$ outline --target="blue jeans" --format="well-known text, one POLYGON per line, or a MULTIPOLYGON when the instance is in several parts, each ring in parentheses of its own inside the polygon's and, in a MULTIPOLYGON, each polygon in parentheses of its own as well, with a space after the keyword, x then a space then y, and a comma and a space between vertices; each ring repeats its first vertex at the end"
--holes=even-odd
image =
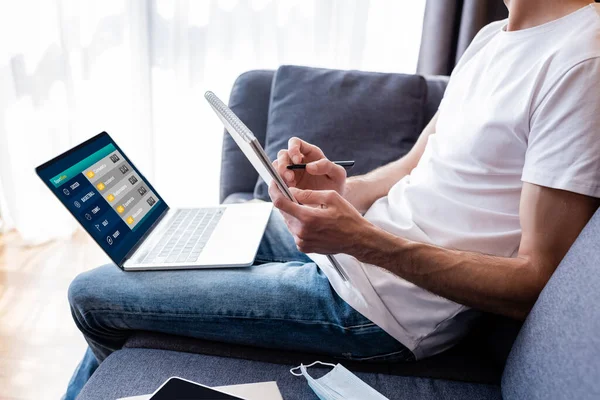
POLYGON ((336 294, 326 277, 313 261, 298 250, 278 211, 274 210, 258 251, 254 267, 171 271, 125 272, 113 265, 106 265, 80 275, 73 281, 69 289, 69 300, 74 321, 85 337, 90 348, 71 381, 68 393, 77 394, 98 363, 122 346, 133 331, 151 331, 230 343, 332 355, 341 359, 380 361, 406 361, 414 359, 412 353, 396 340, 351 307, 336 294))

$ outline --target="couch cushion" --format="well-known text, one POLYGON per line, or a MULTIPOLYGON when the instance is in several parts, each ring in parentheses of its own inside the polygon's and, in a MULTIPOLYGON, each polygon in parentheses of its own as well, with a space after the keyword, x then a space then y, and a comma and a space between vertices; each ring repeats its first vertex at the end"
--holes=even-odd
MULTIPOLYGON (((238 359, 150 349, 124 349, 112 354, 100 366, 81 392, 79 400, 115 399, 121 397, 151 393, 170 376, 177 376, 195 381, 210 386, 215 386, 270 381, 276 381, 285 400, 307 399, 317 399, 303 378, 293 376, 288 372, 293 365, 284 365, 238 359)), ((434 399, 438 400, 449 399, 501 399, 499 387, 494 385, 471 384, 447 381, 357 372, 358 376, 390 399, 434 399)), ((323 368, 310 368, 310 373, 317 378, 330 370, 323 368)))
MULTIPOLYGON (((384 362, 370 363, 345 361, 345 365, 355 371, 452 380, 499 385, 502 372, 508 351, 518 331, 518 324, 510 329, 509 321, 504 321, 486 316, 479 320, 473 330, 463 341, 453 348, 441 354, 413 363, 384 362)), ((254 347, 216 342, 205 340, 148 332, 135 332, 125 344, 125 348, 148 348, 236 358, 280 364, 310 363, 316 359, 332 363, 339 362, 335 358, 323 355, 254 347)))
POLYGON ((541 294, 519 334, 507 362, 502 382, 502 390, 505 399, 600 399, 600 216, 599 210, 586 227, 561 263, 541 294))
MULTIPOLYGON (((297 136, 320 147, 331 160, 355 159, 357 164, 349 171, 349 175, 364 174, 382 165, 397 159, 409 151, 420 134, 424 121, 424 107, 427 91, 424 78, 416 75, 388 74, 354 71, 344 71, 293 66, 282 66, 276 71, 271 92, 265 151, 273 161, 279 150, 286 147, 290 137, 297 136)), ((259 179, 254 197, 269 200, 266 185, 259 179)))

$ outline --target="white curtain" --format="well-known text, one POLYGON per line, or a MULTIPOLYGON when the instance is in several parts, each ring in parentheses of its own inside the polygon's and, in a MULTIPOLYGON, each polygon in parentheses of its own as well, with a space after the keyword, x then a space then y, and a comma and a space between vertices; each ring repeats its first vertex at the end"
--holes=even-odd
POLYGON ((222 127, 203 99, 205 90, 212 90, 226 101, 232 83, 240 73, 253 69, 273 69, 282 64, 298 64, 334 68, 413 73, 416 67, 425 0, 117 0, 95 1, 65 0, 19 0, 5 4, 0 15, 0 211, 6 228, 15 227, 30 244, 72 234, 76 224, 34 173, 34 167, 103 130, 109 132, 171 206, 189 206, 215 204, 218 199, 218 183, 222 127))

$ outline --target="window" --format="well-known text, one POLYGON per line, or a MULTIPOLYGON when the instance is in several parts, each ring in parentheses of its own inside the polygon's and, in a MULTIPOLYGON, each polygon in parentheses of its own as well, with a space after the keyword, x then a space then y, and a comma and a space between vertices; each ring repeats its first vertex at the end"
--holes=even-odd
POLYGON ((0 14, 0 186, 4 189, 0 201, 5 219, 20 230, 23 236, 34 241, 73 231, 75 224, 33 173, 34 167, 101 131, 108 131, 165 199, 173 206, 197 206, 217 203, 222 127, 202 97, 205 90, 212 90, 225 100, 236 77, 247 70, 261 68, 273 69, 282 64, 296 64, 334 68, 413 73, 416 69, 425 1, 393 0, 181 0, 133 1, 22 0, 11 3, 10 12, 0 14), (186 177, 180 182, 171 178, 174 170, 186 177))

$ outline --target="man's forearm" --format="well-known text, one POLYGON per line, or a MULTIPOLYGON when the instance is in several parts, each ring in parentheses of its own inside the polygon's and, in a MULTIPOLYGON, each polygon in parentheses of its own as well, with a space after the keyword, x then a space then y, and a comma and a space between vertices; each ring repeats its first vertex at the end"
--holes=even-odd
POLYGON ((483 310, 522 319, 526 317, 548 279, 549 275, 540 272, 529 260, 522 258, 508 258, 485 255, 479 253, 450 250, 426 244, 409 241, 390 234, 376 227, 372 227, 369 232, 365 232, 363 244, 356 247, 356 254, 351 254, 363 262, 379 266, 409 281, 434 293, 464 305, 483 310))
POLYGON ((405 157, 377 169, 367 174, 359 176, 348 178, 343 195, 359 212, 365 213, 376 200, 387 195, 392 186, 404 177, 409 174, 414 167, 405 157))

